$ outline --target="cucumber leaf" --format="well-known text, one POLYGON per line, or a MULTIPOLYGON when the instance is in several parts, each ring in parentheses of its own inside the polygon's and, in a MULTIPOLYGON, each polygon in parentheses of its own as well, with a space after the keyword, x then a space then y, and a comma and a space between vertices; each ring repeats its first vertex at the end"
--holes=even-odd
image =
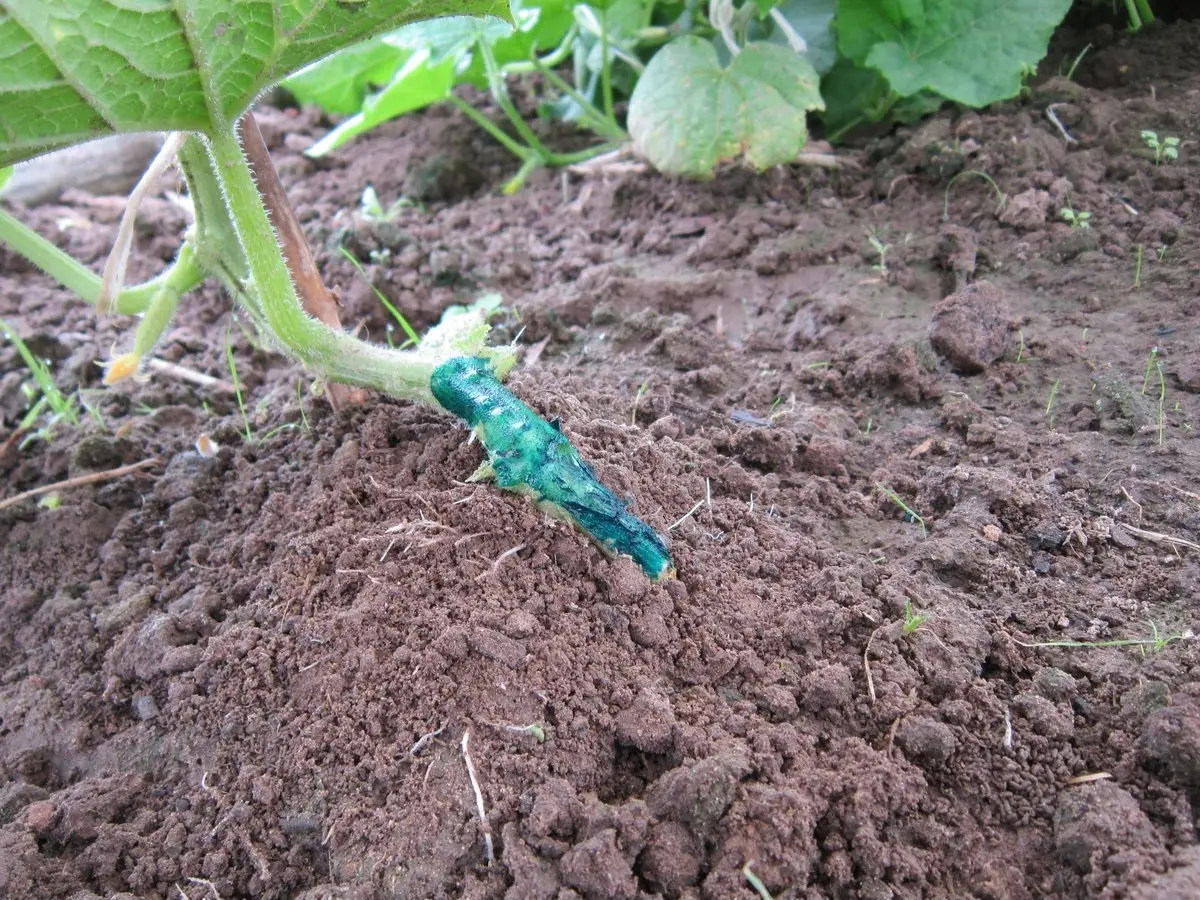
POLYGON ((709 179, 718 163, 742 156, 758 170, 791 161, 807 143, 806 111, 823 109, 817 73, 806 59, 787 48, 768 43, 750 43, 724 68, 712 43, 690 35, 668 44, 652 59, 635 88, 629 105, 628 126, 636 150, 662 172, 709 179))
POLYGON ((841 53, 859 65, 879 70, 897 94, 908 97, 926 90, 976 109, 1019 94, 1023 74, 1045 57, 1050 35, 1069 10, 1072 0, 914 0, 838 0, 836 22, 841 53))
POLYGON ((507 13, 507 4, 497 0, 161 0, 0 0, 0 167, 109 133, 154 130, 204 132, 225 127, 237 118, 265 87, 337 50, 404 23, 452 12, 462 14, 507 13))

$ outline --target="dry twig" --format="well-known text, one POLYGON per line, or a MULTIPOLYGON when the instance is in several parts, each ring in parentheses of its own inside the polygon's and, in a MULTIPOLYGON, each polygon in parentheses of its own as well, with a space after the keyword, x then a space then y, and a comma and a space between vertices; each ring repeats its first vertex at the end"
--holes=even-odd
POLYGON ((475 796, 477 813, 480 820, 485 846, 485 853, 488 866, 492 865, 494 858, 494 848, 492 835, 486 812, 483 795, 468 748, 470 731, 468 728, 464 733, 461 745, 461 749, 471 785, 475 796))
POLYGON ((56 491, 111 480, 150 467, 163 464, 163 459, 154 457, 137 463, 108 470, 75 477, 29 490, 0 502, 0 510, 14 506, 28 499, 56 491))

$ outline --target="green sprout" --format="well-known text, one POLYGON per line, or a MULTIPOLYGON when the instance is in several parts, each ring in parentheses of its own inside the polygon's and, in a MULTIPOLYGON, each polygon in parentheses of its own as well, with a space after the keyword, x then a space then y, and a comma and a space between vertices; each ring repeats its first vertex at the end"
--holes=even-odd
POLYGON ((773 900, 773 896, 759 876, 751 870, 752 861, 747 861, 742 868, 742 872, 747 881, 759 896, 760 900, 773 900))
POLYGON ((950 194, 952 188, 958 180, 969 176, 984 180, 992 189, 997 199, 996 215, 1002 211, 1006 202, 1006 196, 991 176, 979 170, 964 170, 950 178, 945 188, 942 220, 947 223, 950 218, 949 214, 950 194))
POLYGON ((1159 359, 1156 364, 1159 387, 1159 392, 1157 418, 1157 442, 1160 447, 1163 444, 1165 423, 1165 379, 1162 362, 1159 359))
POLYGON ((30 372, 31 380, 21 386, 27 402, 27 411, 17 427, 17 434, 31 432, 20 442, 21 449, 36 439, 47 439, 55 426, 62 423, 74 426, 79 424, 79 405, 76 398, 66 396, 56 384, 45 362, 39 359, 9 323, 0 319, 0 332, 15 348, 30 372), (44 425, 35 430, 34 426, 45 416, 44 425))
POLYGON ((1061 379, 1056 379, 1049 390, 1047 402, 1044 413, 1044 416, 1049 419, 1053 424, 1053 412, 1056 405, 1059 392, 1061 385, 1061 379))
POLYGON ((649 388, 649 381, 643 381, 639 386, 636 392, 632 405, 630 420, 630 425, 637 426, 637 412, 641 401, 648 392, 649 388))
POLYGON ((360 201, 360 215, 363 220, 370 223, 390 223, 395 221, 403 209, 417 207, 416 203, 406 196, 401 196, 385 210, 373 186, 368 185, 363 191, 360 201))
POLYGON ((1178 159, 1179 137, 1170 136, 1160 139, 1157 133, 1151 130, 1144 130, 1139 134, 1147 147, 1155 153, 1155 166, 1159 166, 1165 161, 1172 161, 1178 159))
POLYGON ((877 486, 883 494, 903 511, 904 515, 904 521, 909 522, 915 522, 919 524, 923 537, 927 537, 927 527, 924 519, 903 501, 896 492, 881 482, 877 482, 877 486))
MULTIPOLYGON (((340 252, 354 267, 371 288, 377 298, 405 333, 407 339, 400 349, 420 345, 420 337, 404 315, 387 298, 371 281, 358 259, 344 247, 340 247, 340 252)), ((391 343, 389 326, 388 344, 391 343)))
POLYGON ((1073 80, 1076 71, 1084 58, 1093 48, 1092 44, 1088 43, 1074 59, 1063 75, 1068 80, 1073 80))
POLYGON ((1035 358, 1029 355, 1029 349, 1026 343, 1023 328, 1018 331, 1019 343, 1016 359, 1016 363, 1022 363, 1035 361, 1035 358))
POLYGON ((229 370, 238 408, 242 419, 245 439, 248 444, 253 442, 253 436, 250 421, 244 401, 243 393, 233 349, 230 330, 227 329, 226 336, 225 353, 227 365, 229 370))
POLYGON ((868 240, 872 248, 878 256, 878 263, 872 266, 872 270, 878 273, 882 277, 886 279, 888 275, 887 256, 890 246, 879 238, 875 232, 868 233, 868 240))
POLYGON ((904 621, 902 625, 902 632, 905 636, 910 635, 916 631, 933 617, 929 615, 916 613, 913 608, 911 600, 906 599, 904 615, 904 621))
POLYGON ((1139 244, 1136 249, 1135 277, 1133 287, 1136 291, 1141 288, 1144 253, 1144 245, 1139 244))
POLYGON ((1059 218, 1066 222, 1074 229, 1090 229, 1090 225, 1091 213, 1087 211, 1075 211, 1069 203, 1058 211, 1059 218))
POLYGON ((1150 382, 1150 375, 1158 361, 1159 350, 1158 346, 1153 346, 1149 354, 1144 373, 1144 378, 1141 390, 1142 397, 1146 395, 1150 382))

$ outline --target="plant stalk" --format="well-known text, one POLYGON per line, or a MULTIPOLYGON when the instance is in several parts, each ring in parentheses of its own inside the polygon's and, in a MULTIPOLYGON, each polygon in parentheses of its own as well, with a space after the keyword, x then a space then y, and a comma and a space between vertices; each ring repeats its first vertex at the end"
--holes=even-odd
POLYGON ((303 312, 285 260, 235 131, 231 128, 210 134, 208 145, 212 173, 218 173, 226 198, 228 215, 244 252, 252 280, 246 292, 256 295, 264 325, 289 354, 327 380, 375 389, 393 396, 437 405, 430 388, 430 378, 440 362, 465 350, 436 343, 427 353, 428 339, 419 350, 400 351, 363 342, 349 334, 333 329, 303 312))
MULTIPOLYGON (((243 149, 251 169, 260 194, 281 241, 286 262, 303 305, 304 311, 334 330, 341 330, 341 324, 336 301, 326 287, 318 269, 309 244, 289 202, 252 111, 247 109, 240 121, 243 149)), ((365 402, 367 397, 361 389, 330 383, 326 388, 328 399, 335 410, 365 402)))

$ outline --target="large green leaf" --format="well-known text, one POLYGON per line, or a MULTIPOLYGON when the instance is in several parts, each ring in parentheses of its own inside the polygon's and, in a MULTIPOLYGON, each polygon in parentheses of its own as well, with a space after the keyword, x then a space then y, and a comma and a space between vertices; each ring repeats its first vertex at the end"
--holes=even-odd
POLYGON ((824 108, 818 89, 819 78, 809 62, 789 48, 766 43, 748 43, 726 69, 721 66, 714 44, 691 35, 668 44, 650 62, 632 94, 627 122, 636 150, 662 172, 709 178, 718 162, 742 156, 758 170, 790 161, 802 150, 807 140, 806 111, 824 108))
POLYGON ((846 0, 838 0, 836 22, 841 52, 857 64, 880 70, 896 93, 908 97, 926 89, 967 106, 981 107, 1020 93, 1022 74, 1045 57, 1050 35, 1069 10, 1071 0, 846 0))
POLYGON ((29 0, 0 0, 0 166, 113 132, 162 130, 207 131, 227 125, 266 87, 322 57, 362 39, 409 22, 447 14, 507 14, 507 3, 497 0, 29 0))

